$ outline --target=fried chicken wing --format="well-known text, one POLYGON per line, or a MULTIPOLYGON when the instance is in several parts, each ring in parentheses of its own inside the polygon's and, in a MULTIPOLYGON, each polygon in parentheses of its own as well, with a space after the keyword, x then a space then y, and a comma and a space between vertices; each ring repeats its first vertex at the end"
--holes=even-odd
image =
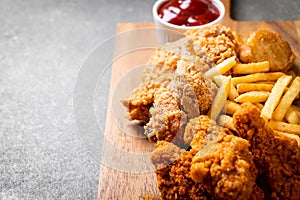
POLYGON ((285 135, 276 133, 268 124, 265 120, 260 117, 260 112, 255 106, 250 103, 242 104, 242 108, 234 114, 234 124, 238 134, 249 141, 251 145, 250 149, 254 156, 254 162, 258 169, 257 185, 263 189, 265 194, 268 199, 298 199, 300 195, 300 148, 296 139, 285 135))
POLYGON ((295 55, 292 51, 288 43, 277 33, 272 32, 267 30, 260 30, 250 34, 243 45, 241 45, 239 52, 239 57, 242 62, 247 63, 265 61, 269 61, 271 71, 281 71, 288 70, 292 65, 295 59, 295 55))

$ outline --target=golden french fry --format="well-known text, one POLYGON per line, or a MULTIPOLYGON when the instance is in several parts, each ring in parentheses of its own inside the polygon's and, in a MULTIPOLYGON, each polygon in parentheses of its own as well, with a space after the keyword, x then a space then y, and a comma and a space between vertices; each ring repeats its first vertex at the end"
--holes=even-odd
POLYGON ((285 118, 287 121, 288 122, 291 124, 297 124, 299 121, 298 115, 297 114, 292 107, 290 107, 287 112, 285 116, 285 118))
POLYGON ((254 103, 255 106, 261 111, 263 109, 264 105, 260 103, 254 103))
POLYGON ((261 81, 258 83, 262 84, 266 84, 273 85, 274 86, 277 80, 273 80, 275 81, 261 81))
POLYGON ((300 118, 300 107, 293 105, 290 106, 294 109, 293 110, 297 113, 299 120, 300 118))
POLYGON ((230 115, 232 115, 238 110, 241 108, 240 104, 237 103, 232 101, 227 100, 225 105, 226 113, 230 115))
POLYGON ((269 123, 269 124, 273 129, 278 131, 290 133, 298 135, 300 135, 300 125, 296 124, 291 124, 279 121, 274 121, 272 119, 269 123))
POLYGON ((270 68, 269 67, 269 61, 263 61, 261 62, 252 63, 242 64, 237 64, 232 68, 233 72, 233 74, 251 74, 261 72, 268 72, 270 68))
POLYGON ((216 120, 218 116, 222 110, 225 105, 227 97, 229 92, 230 86, 230 78, 226 79, 224 79, 223 86, 222 84, 218 91, 214 100, 213 101, 211 108, 208 114, 208 117, 209 115, 211 119, 216 120))
POLYGON ((285 89, 287 85, 288 85, 292 78, 291 76, 284 75, 278 79, 273 88, 271 91, 271 93, 264 106, 264 107, 261 112, 261 117, 269 119, 271 119, 274 110, 280 101, 281 96, 282 96, 285 89))
POLYGON ((237 92, 239 93, 243 93, 251 91, 271 91, 273 87, 273 85, 269 84, 253 83, 240 83, 242 84, 237 84, 237 92))
POLYGON ((249 91, 251 92, 244 93, 238 96, 235 100, 236 102, 240 103, 249 102, 254 103, 265 102, 268 98, 270 94, 270 92, 264 91, 249 91))
POLYGON ((219 87, 226 85, 229 80, 230 82, 231 76, 217 75, 213 77, 213 79, 215 82, 219 87))
POLYGON ((231 56, 233 57, 228 58, 222 62, 215 66, 210 69, 204 73, 204 77, 209 78, 211 78, 217 75, 224 74, 228 71, 235 65, 236 65, 236 56, 231 56))
POLYGON ((235 98, 239 96, 239 94, 237 90, 233 84, 231 82, 230 86, 229 95, 228 93, 228 98, 232 101, 234 101, 235 98))
POLYGON ((275 131, 277 134, 283 136, 288 137, 292 139, 295 139, 297 142, 299 147, 300 145, 300 137, 297 135, 290 133, 283 132, 279 131, 275 131))
POLYGON ((231 80, 234 85, 236 85, 240 83, 249 83, 253 82, 268 81, 272 81, 276 80, 280 77, 284 75, 286 75, 282 72, 271 72, 267 73, 257 73, 243 76, 231 78, 233 79, 231 80))
POLYGON ((227 115, 220 115, 217 120, 218 125, 223 126, 230 129, 231 130, 235 130, 233 123, 233 118, 227 115))
POLYGON ((273 114, 273 118, 277 121, 282 121, 286 113, 294 100, 299 93, 300 91, 300 77, 296 77, 293 81, 292 84, 282 98, 278 105, 273 114))

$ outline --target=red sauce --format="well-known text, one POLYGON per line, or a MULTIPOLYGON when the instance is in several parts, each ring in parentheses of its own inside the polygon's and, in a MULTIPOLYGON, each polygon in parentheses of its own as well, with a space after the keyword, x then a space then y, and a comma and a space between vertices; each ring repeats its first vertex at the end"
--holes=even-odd
POLYGON ((158 9, 158 15, 164 20, 172 24, 184 26, 196 26, 206 24, 213 21, 219 17, 220 15, 218 8, 209 0, 170 0, 161 5, 158 9))

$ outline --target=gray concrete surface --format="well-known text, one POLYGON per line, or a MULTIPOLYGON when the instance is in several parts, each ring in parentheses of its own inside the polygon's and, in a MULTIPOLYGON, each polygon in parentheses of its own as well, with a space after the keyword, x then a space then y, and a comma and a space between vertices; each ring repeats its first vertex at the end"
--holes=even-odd
MULTIPOLYGON (((140 0, 109 1, 97 0, 0 0, 0 199, 95 199, 97 191, 99 163, 94 158, 88 148, 80 139, 77 133, 74 118, 72 100, 74 87, 81 64, 98 44, 116 33, 116 24, 120 22, 152 22, 151 7, 155 0, 144 1, 140 0)), ((280 0, 274 0, 272 10, 265 10, 257 9, 262 1, 249 1, 245 4, 239 3, 232 8, 240 11, 233 11, 236 18, 245 19, 242 6, 251 7, 251 13, 247 15, 247 19, 263 20, 270 15, 275 20, 288 18, 300 19, 299 8, 295 12, 287 12, 290 7, 292 11, 299 7, 299 1, 295 0, 284 1, 280 0)))

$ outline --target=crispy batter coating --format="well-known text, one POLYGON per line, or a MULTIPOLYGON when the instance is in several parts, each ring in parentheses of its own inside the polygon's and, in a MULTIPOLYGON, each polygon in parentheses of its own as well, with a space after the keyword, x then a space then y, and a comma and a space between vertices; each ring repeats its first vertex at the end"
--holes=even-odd
POLYGON ((137 88, 133 91, 127 99, 121 100, 123 104, 128 110, 129 115, 127 116, 131 120, 136 120, 142 124, 146 124, 149 120, 149 110, 152 105, 154 101, 154 95, 157 90, 161 87, 166 87, 171 80, 174 74, 174 69, 170 67, 164 65, 156 64, 158 65, 148 64, 144 72, 143 78, 143 83, 137 88))
POLYGON ((252 192, 253 186, 254 188, 257 171, 253 161, 253 157, 249 149, 249 142, 241 138, 231 135, 224 134, 217 136, 214 131, 221 132, 215 127, 207 133, 212 132, 215 138, 209 142, 205 142, 201 150, 194 156, 191 167, 190 172, 192 179, 197 182, 202 182, 204 181, 213 186, 210 193, 217 199, 249 199, 252 192), (211 142, 215 140, 215 143, 211 142))
POLYGON ((254 160, 258 170, 257 184, 264 190, 265 196, 269 199, 298 199, 300 192, 300 148, 296 139, 281 134, 277 134, 260 116, 260 112, 255 106, 250 103, 242 104, 241 109, 234 114, 234 124, 239 135, 249 141, 251 145, 250 149, 254 156, 254 160))
POLYGON ((142 76, 142 84, 136 89, 132 92, 128 98, 121 101, 127 109, 129 114, 128 117, 131 120, 137 120, 141 124, 146 124, 149 120, 149 110, 152 105, 154 101, 154 93, 161 87, 166 87, 173 78, 177 67, 177 62, 183 57, 192 57, 192 53, 194 55, 193 44, 188 38, 185 38, 180 40, 175 43, 169 43, 161 47, 157 48, 154 54, 150 57, 142 76))
POLYGON ((157 148, 152 152, 151 156, 151 160, 156 169, 164 168, 165 167, 169 165, 181 156, 182 153, 186 151, 185 150, 180 148, 176 145, 172 143, 164 141, 158 141, 156 145, 157 148))
MULTIPOLYGON (((211 119, 209 127, 202 125, 204 129, 199 131, 197 135, 195 135, 191 144, 191 148, 199 152, 193 157, 190 173, 192 178, 195 182, 205 182, 212 186, 210 193, 215 199, 249 199, 252 192, 253 186, 254 188, 257 170, 254 164, 252 155, 249 149, 250 143, 243 139, 230 134, 228 130, 218 126, 211 119)), ((206 123, 207 123, 209 119, 205 119, 206 123)))
POLYGON ((151 116, 150 121, 146 124, 145 129, 145 134, 151 141, 155 142, 159 140, 163 140, 171 142, 177 134, 181 125, 185 122, 181 122, 185 117, 180 109, 179 102, 177 98, 172 92, 172 91, 166 88, 161 88, 154 94, 154 102, 153 107, 150 108, 150 112, 151 116))
POLYGON ((184 136, 185 126, 188 120, 197 117, 201 114, 206 114, 210 108, 211 102, 211 97, 207 86, 200 73, 188 76, 188 74, 180 74, 176 73, 174 78, 165 89, 162 87, 155 92, 153 107, 150 108, 150 120, 145 127, 145 133, 150 140, 154 142, 158 140, 163 140, 171 142, 171 141, 182 147, 186 144, 183 138, 184 136))
POLYGON ((282 38, 278 33, 271 32, 267 30, 258 30, 258 31, 251 33, 245 41, 245 42, 240 48, 239 53, 239 57, 242 62, 247 63, 263 61, 269 61, 270 65, 270 71, 281 71, 288 70, 292 65, 295 59, 295 55, 292 51, 288 43, 284 40, 282 38))
POLYGON ((203 79, 203 74, 200 67, 195 64, 190 62, 187 60, 182 59, 178 62, 178 66, 176 72, 178 74, 189 83, 192 87, 194 91, 195 96, 198 101, 197 103, 200 110, 200 114, 207 114, 207 113, 210 108, 213 97, 216 95, 217 91, 217 86, 213 85, 213 82, 208 82, 210 81, 203 79))
POLYGON ((155 90, 156 92, 159 87, 156 85, 144 85, 136 89, 131 93, 130 97, 126 99, 121 101, 126 108, 127 108, 129 113, 128 118, 131 120, 136 120, 139 122, 137 123, 145 124, 149 121, 149 117, 150 115, 149 110, 154 100, 154 96, 155 90))
POLYGON ((218 24, 214 26, 201 29, 197 29, 189 30, 185 33, 185 35, 195 41, 195 42, 199 47, 199 52, 203 51, 209 54, 212 60, 217 64, 221 63, 223 61, 227 58, 234 56, 236 56, 238 52, 238 42, 240 39, 238 38, 236 33, 235 33, 228 27, 223 26, 218 24))
POLYGON ((191 165, 192 159, 196 152, 192 150, 190 151, 185 151, 181 149, 175 145, 171 143, 165 142, 159 142, 156 149, 153 152, 151 158, 152 163, 156 166, 155 172, 156 172, 158 183, 158 187, 160 191, 161 199, 168 200, 179 199, 194 200, 206 200, 210 199, 204 184, 194 182, 191 178, 189 174, 189 170, 191 165))
POLYGON ((207 129, 209 128, 211 123, 212 123, 208 116, 204 115, 201 115, 198 117, 190 120, 185 129, 184 137, 184 141, 188 144, 192 144, 191 143, 195 135, 197 135, 197 137, 199 137, 201 136, 200 131, 202 131, 205 133, 201 135, 203 140, 206 134, 207 129))
POLYGON ((174 73, 181 75, 193 86, 198 102, 201 114, 205 114, 209 108, 212 100, 217 92, 217 86, 210 80, 205 80, 202 78, 202 74, 212 67, 229 57, 235 55, 238 47, 237 37, 235 35, 229 28, 218 25, 213 27, 199 30, 189 31, 185 34, 189 36, 172 43, 168 43, 161 47, 157 48, 153 56, 151 56, 148 62, 148 65, 143 73, 141 86, 132 92, 130 96, 122 102, 128 110, 130 120, 136 120, 145 125, 149 120, 149 110, 154 101, 154 94, 159 87, 166 87, 174 77, 174 73))
POLYGON ((214 123, 206 116, 201 116, 197 119, 191 120, 191 124, 187 126, 187 130, 194 134, 190 151, 184 150, 173 144, 168 142, 158 142, 157 147, 152 154, 151 160, 155 167, 155 171, 157 176, 158 184, 162 199, 263 199, 263 193, 255 184, 257 170, 254 164, 252 155, 249 149, 250 145, 248 141, 233 135, 229 135, 229 131, 218 126, 214 123), (191 130, 194 126, 195 130, 191 130), (203 121, 201 125, 201 118, 203 121), (198 124, 195 126, 192 124, 198 124))

